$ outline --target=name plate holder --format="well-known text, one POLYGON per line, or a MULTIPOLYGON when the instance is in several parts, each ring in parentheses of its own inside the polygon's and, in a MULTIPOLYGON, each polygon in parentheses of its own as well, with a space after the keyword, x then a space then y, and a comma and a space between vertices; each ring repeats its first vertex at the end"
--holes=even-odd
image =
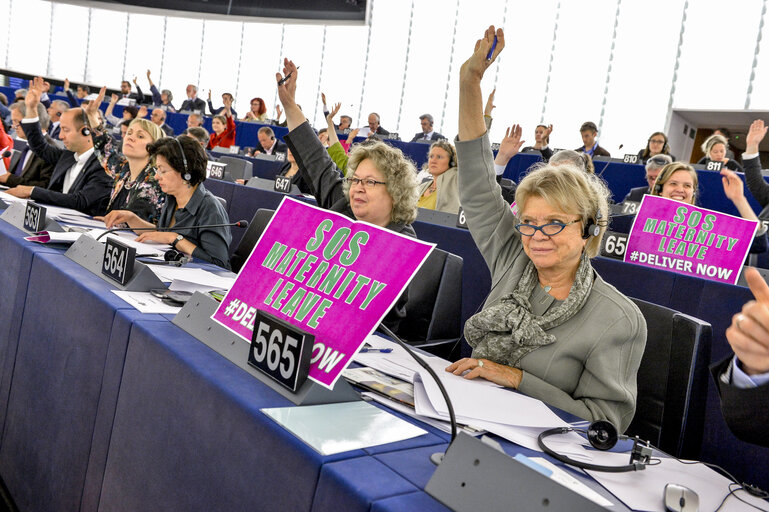
MULTIPOLYGON (((418 208, 417 215, 417 221, 454 228, 458 228, 467 230, 466 223, 462 227, 459 221, 460 217, 459 213, 450 213, 437 210, 432 210, 424 208, 418 208)), ((464 214, 462 211, 462 218, 464 218, 464 214)))
POLYGON ((154 274, 147 264, 134 260, 133 270, 130 278, 122 285, 109 277, 102 272, 106 245, 84 234, 76 240, 65 253, 66 257, 88 270, 116 288, 125 291, 135 291, 146 292, 153 289, 166 288, 165 284, 154 274))
MULTIPOLYGON (((28 233, 34 233, 25 228, 26 203, 20 202, 13 202, 0 214, 0 218, 17 228, 28 233)), ((45 227, 39 231, 66 232, 65 228, 53 219, 47 218, 45 219, 45 227)))
POLYGON ((447 450, 442 462, 435 471, 425 488, 427 493, 455 512, 475 512, 479 510, 490 512, 506 512, 510 510, 543 511, 567 510, 577 512, 603 512, 609 510, 549 478, 535 469, 507 455, 495 441, 486 439, 481 441, 461 431, 447 450))
POLYGON ((295 393, 280 384, 249 364, 249 356, 251 349, 251 343, 247 342, 215 321, 211 318, 220 304, 216 300, 205 294, 196 292, 173 319, 173 323, 273 390, 297 405, 310 405, 358 401, 360 397, 345 379, 339 378, 332 391, 308 379, 304 381, 295 393))

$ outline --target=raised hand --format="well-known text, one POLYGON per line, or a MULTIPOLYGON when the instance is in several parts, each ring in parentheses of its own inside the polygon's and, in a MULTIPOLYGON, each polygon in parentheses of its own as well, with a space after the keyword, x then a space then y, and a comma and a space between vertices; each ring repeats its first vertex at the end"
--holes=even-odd
POLYGON ((324 106, 327 105, 327 101, 324 93, 322 92, 321 91, 321 96, 322 102, 324 106))
POLYGON ((734 202, 740 199, 744 198, 744 185, 741 179, 733 172, 723 167, 720 173, 722 176, 722 183, 725 194, 727 198, 734 202))
POLYGON ((103 101, 106 94, 106 86, 103 86, 100 90, 98 96, 94 101, 90 101, 87 106, 84 107, 85 112, 88 117, 89 122, 92 128, 98 126, 101 122, 98 112, 100 106, 103 101))
POLYGON ((480 81, 488 67, 494 62, 505 46, 504 33, 501 28, 496 30, 492 24, 485 32, 482 38, 477 41, 472 56, 461 66, 460 73, 461 79, 471 79, 480 81), (490 59, 486 58, 493 45, 495 34, 497 38, 497 43, 490 59))
POLYGON ((137 116, 139 118, 145 118, 148 113, 148 110, 146 106, 143 105, 139 108, 137 116))
POLYGON ((133 81, 134 85, 137 85, 138 86, 137 80, 137 76, 134 76, 133 81))
POLYGON ((759 144, 763 139, 767 132, 767 128, 765 125, 764 121, 759 119, 754 121, 750 126, 748 132, 746 139, 746 153, 759 153, 759 144))
POLYGON ((500 144, 500 148, 494 162, 499 165, 506 165, 512 157, 516 155, 525 141, 521 140, 522 132, 521 126, 516 124, 506 129, 505 135, 500 144))
POLYGON ((749 375, 754 375, 769 372, 769 287, 755 268, 747 267, 745 273, 746 280, 756 300, 750 301, 743 306, 742 311, 733 317, 731 325, 726 331, 726 337, 741 364, 744 371, 749 375))
POLYGON ((282 111, 280 105, 276 105, 275 109, 276 107, 277 120, 279 120, 282 115, 282 111))
POLYGON ((283 81, 282 85, 278 85, 278 95, 285 109, 290 105, 295 106, 296 85, 298 80, 298 67, 290 60, 285 57, 284 62, 283 74, 276 73, 276 81, 280 82, 283 81))
POLYGON ((32 80, 29 83, 28 91, 25 97, 25 105, 27 109, 27 116, 34 117, 37 115, 37 106, 42 95, 43 85, 43 81, 41 77, 36 77, 32 80))
POLYGON ((44 81, 43 84, 43 92, 46 93, 50 91, 51 84, 47 81, 44 81))
POLYGON ((341 103, 336 103, 329 112, 327 118, 329 121, 333 119, 339 111, 341 108, 341 103))
POLYGON ((114 94, 111 94, 110 104, 114 105, 115 104, 119 101, 119 97, 117 94, 113 93, 114 94))
POLYGON ((69 82, 68 78, 65 78, 64 83, 64 90, 65 92, 69 90, 70 86, 70 82, 69 82))
POLYGON ((212 97, 211 90, 208 90, 208 101, 211 101, 212 97))

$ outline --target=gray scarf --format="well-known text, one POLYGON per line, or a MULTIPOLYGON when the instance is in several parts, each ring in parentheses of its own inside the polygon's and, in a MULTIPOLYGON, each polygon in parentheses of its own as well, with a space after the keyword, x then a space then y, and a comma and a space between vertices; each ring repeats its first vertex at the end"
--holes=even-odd
POLYGON ((469 319, 465 325, 465 338, 474 349, 473 356, 487 359, 510 366, 518 366, 519 362, 524 356, 542 346, 548 345, 556 341, 555 337, 545 331, 562 324, 571 318, 583 307, 592 288, 594 277, 593 270, 588 257, 583 253, 574 281, 568 296, 561 304, 548 310, 543 316, 533 315, 529 298, 535 287, 539 285, 537 272, 533 263, 529 261, 514 291, 500 300, 497 304, 486 308, 469 319))

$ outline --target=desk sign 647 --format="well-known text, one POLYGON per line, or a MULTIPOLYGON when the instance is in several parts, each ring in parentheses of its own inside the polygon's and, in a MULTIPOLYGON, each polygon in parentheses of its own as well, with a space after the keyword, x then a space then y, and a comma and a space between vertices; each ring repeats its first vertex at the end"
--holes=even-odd
POLYGON ((248 363, 261 371, 278 383, 296 393, 308 376, 314 340, 314 336, 261 310, 256 310, 251 347, 249 352, 248 363))
POLYGON ((129 281, 132 276, 134 268, 136 249, 128 246, 111 238, 108 238, 105 245, 105 249, 102 267, 102 274, 108 277, 121 285, 125 285, 129 281))

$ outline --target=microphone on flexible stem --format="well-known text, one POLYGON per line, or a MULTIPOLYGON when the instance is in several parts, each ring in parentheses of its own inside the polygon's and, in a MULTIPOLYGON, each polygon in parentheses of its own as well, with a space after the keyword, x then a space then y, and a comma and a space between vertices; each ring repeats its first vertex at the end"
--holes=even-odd
MULTIPOLYGON (((447 405, 450 419, 451 431, 451 438, 449 446, 454 442, 457 434, 457 423, 453 406, 446 390, 441 381, 430 366, 419 356, 412 350, 410 346, 403 341, 382 323, 378 326, 384 333, 393 339, 403 347, 415 361, 427 371, 436 382, 447 405)), ((443 453, 434 453, 430 456, 430 460, 436 465, 440 464, 444 455, 443 453)))
POLYGON ((105 231, 96 238, 97 241, 107 234, 123 231, 148 231, 171 232, 176 232, 182 230, 201 229, 205 228, 226 227, 232 227, 247 228, 249 224, 247 220, 242 220, 232 223, 201 225, 196 225, 183 227, 175 226, 167 228, 152 227, 132 228, 128 227, 124 228, 113 228, 105 231))
POLYGON ((6 150, 6 151, 2 153, 2 157, 5 158, 11 157, 12 156, 12 152, 10 150, 6 150))

